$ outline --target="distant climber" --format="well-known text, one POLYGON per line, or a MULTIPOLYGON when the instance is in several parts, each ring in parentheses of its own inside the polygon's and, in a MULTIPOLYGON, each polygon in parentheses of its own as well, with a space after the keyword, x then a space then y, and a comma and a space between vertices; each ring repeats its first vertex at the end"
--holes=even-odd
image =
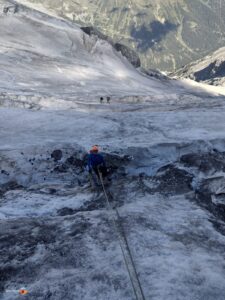
POLYGON ((102 104, 104 100, 104 98, 102 97, 100 97, 100 104, 102 104))
POLYGON ((111 99, 108 95, 106 99, 108 104, 110 104, 111 99))
POLYGON ((92 173, 93 170, 99 179, 100 175, 101 172, 103 178, 104 178, 108 175, 108 171, 103 157, 100 153, 99 155, 99 148, 97 145, 93 145, 91 149, 88 158, 88 169, 89 173, 92 173))

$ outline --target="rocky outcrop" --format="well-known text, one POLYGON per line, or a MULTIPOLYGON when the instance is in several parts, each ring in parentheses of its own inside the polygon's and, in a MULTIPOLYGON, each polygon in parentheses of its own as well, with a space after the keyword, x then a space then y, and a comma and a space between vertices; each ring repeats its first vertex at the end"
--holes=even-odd
POLYGON ((128 47, 120 43, 114 43, 112 39, 109 37, 100 32, 99 30, 91 26, 89 27, 81 27, 81 28, 86 34, 91 35, 97 36, 99 38, 107 41, 113 46, 115 50, 119 52, 125 57, 126 57, 129 62, 136 68, 140 67, 141 65, 141 61, 138 55, 135 51, 128 47))
POLYGON ((220 86, 225 86, 225 47, 224 47, 202 59, 187 65, 173 74, 174 75, 179 78, 189 78, 194 80, 198 82, 202 82, 213 85, 220 86))
POLYGON ((96 28, 95 28, 91 26, 86 26, 88 27, 81 27, 81 31, 82 30, 87 34, 91 36, 92 35, 96 36, 100 39, 105 40, 111 43, 112 45, 113 43, 113 41, 106 35, 105 35, 96 28))
POLYGON ((3 7, 3 13, 6 15, 12 14, 16 14, 19 10, 19 5, 15 4, 16 5, 8 5, 3 7))
POLYGON ((58 150, 54 150, 51 155, 51 159, 52 158, 56 161, 62 160, 61 159, 63 155, 62 151, 60 149, 58 150))
POLYGON ((125 56, 132 65, 137 68, 141 66, 141 62, 139 57, 137 53, 135 51, 128 47, 120 43, 116 43, 115 42, 114 47, 117 51, 121 52, 122 55, 125 56))

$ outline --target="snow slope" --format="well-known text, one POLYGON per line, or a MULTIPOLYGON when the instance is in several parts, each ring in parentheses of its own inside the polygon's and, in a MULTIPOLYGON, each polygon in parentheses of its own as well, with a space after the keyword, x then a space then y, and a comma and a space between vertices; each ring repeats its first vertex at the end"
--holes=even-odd
MULTIPOLYGON (((1 14, 0 23, 1 29, 0 44, 0 60, 1 66, 0 89, 6 92, 10 91, 16 93, 15 97, 20 95, 24 97, 33 95, 36 105, 41 97, 47 97, 51 102, 51 97, 54 97, 54 101, 66 100, 70 101, 81 100, 89 101, 98 100, 100 95, 129 95, 134 94, 141 95, 152 94, 157 95, 162 93, 163 84, 153 79, 151 80, 140 74, 118 53, 106 42, 95 38, 92 38, 82 32, 77 25, 71 23, 19 5, 18 12, 14 13, 1 14)), ((13 99, 13 95, 9 95, 9 100, 13 99)), ((7 7, 4 1, 2 6, 7 7)))
MULTIPOLYGON (((0 104, 7 106, 14 106, 40 109, 41 108, 82 108, 84 104, 99 103, 99 96, 110 95, 114 100, 130 96, 144 97, 149 96, 153 99, 179 98, 179 94, 183 95, 193 91, 192 87, 186 83, 178 85, 174 82, 158 80, 140 73, 130 65, 128 61, 117 52, 105 41, 87 35, 75 24, 19 4, 15 1, 5 1, 1 0, 1 10, 0 25, 1 29, 0 42, 0 62, 1 66, 0 87, 0 104), (9 6, 9 12, 2 12, 9 6)), ((205 90, 199 87, 194 89, 200 93, 205 90)))

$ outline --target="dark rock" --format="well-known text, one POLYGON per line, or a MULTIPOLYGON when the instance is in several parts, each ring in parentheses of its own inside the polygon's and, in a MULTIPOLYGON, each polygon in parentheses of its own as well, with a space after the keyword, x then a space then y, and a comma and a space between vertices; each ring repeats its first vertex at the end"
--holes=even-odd
POLYGON ((141 65, 141 61, 138 55, 135 51, 128 47, 120 43, 116 43, 115 42, 114 47, 117 51, 121 52, 122 55, 127 58, 128 61, 136 68, 140 67, 141 65))
POLYGON ((56 189, 52 188, 50 188, 49 191, 50 194, 54 194, 58 191, 56 189))
POLYGON ((14 14, 18 13, 19 9, 19 6, 17 5, 11 5, 9 6, 5 6, 3 9, 3 13, 7 15, 8 14, 14 14))
POLYGON ((111 43, 112 43, 112 41, 109 37, 105 35, 97 29, 95 27, 91 26, 87 27, 81 27, 80 29, 86 33, 87 34, 91 36, 92 35, 96 36, 100 39, 105 40, 111 43))
POLYGON ((103 155, 105 159, 107 166, 113 170, 117 170, 117 169, 122 167, 126 165, 131 161, 131 157, 127 155, 121 156, 113 154, 103 153, 103 155))
POLYGON ((222 153, 214 151, 213 153, 208 153, 190 154, 184 155, 180 158, 180 162, 184 163, 185 166, 190 167, 195 167, 199 169, 199 171, 207 173, 212 173, 216 171, 225 171, 225 153, 221 152, 222 153))
POLYGON ((23 188, 23 186, 19 184, 15 181, 12 181, 8 182, 4 184, 0 185, 0 196, 3 196, 7 191, 19 189, 23 188))
POLYGON ((186 165, 184 166, 193 167, 199 167, 201 164, 201 159, 202 159, 200 154, 193 154, 195 153, 191 154, 193 153, 184 155, 180 158, 180 162, 184 163, 186 165))
POLYGON ((158 191, 162 193, 177 194, 182 194, 188 192, 192 190, 192 184, 193 176, 186 171, 181 169, 176 168, 174 165, 168 165, 158 170, 158 172, 154 178, 155 181, 160 183, 156 189, 158 191))
POLYGON ((9 190, 13 190, 18 189, 23 187, 15 181, 10 181, 9 183, 5 184, 6 189, 9 190))
POLYGON ((9 176, 9 173, 7 171, 3 170, 1 170, 1 174, 3 174, 7 176, 9 176))
POLYGON ((157 79, 165 80, 169 80, 169 77, 168 77, 160 72, 159 70, 153 69, 149 69, 147 70, 143 68, 141 68, 140 71, 145 74, 151 77, 153 77, 157 79))
POLYGON ((73 156, 69 157, 66 161, 66 163, 76 167, 78 167, 82 169, 85 165, 83 160, 77 158, 73 156))
POLYGON ((63 154, 61 150, 54 150, 51 154, 51 158, 52 158, 56 161, 58 161, 62 159, 63 154))
POLYGON ((196 190, 196 199, 199 205, 203 207, 212 213, 217 219, 221 219, 225 222, 225 201, 224 204, 219 202, 221 201, 216 202, 212 200, 213 197, 218 200, 222 199, 223 201, 225 195, 221 194, 218 195, 217 190, 218 192, 220 188, 225 186, 225 181, 224 177, 217 177, 213 178, 203 179, 201 183, 196 190))
POLYGON ((76 213, 77 211, 73 209, 66 207, 63 208, 57 211, 57 213, 59 216, 63 216, 72 215, 76 213))

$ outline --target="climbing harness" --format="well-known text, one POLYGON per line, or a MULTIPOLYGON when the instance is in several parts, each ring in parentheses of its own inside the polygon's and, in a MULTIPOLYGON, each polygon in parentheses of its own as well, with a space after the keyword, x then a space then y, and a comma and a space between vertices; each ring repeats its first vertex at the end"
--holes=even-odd
POLYGON ((114 228, 118 236, 121 250, 123 255, 124 262, 128 272, 129 276, 133 289, 136 299, 137 300, 145 300, 145 297, 141 286, 132 256, 128 243, 128 242, 120 221, 120 216, 118 210, 115 208, 113 209, 110 203, 109 198, 106 191, 103 179, 102 173, 98 170, 100 180, 104 194, 109 212, 110 212, 112 217, 114 228))

